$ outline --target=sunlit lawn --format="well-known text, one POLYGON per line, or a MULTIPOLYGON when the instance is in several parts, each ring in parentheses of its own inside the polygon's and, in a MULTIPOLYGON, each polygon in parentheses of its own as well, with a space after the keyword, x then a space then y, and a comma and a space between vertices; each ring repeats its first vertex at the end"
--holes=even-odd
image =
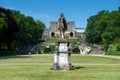
POLYGON ((92 56, 88 56, 72 55, 71 59, 72 63, 75 67, 77 69, 73 70, 50 70, 51 67, 53 63, 53 55, 35 55, 33 56, 25 56, 7 57, 0 57, 0 80, 120 80, 120 59, 116 59, 100 57, 92 56))

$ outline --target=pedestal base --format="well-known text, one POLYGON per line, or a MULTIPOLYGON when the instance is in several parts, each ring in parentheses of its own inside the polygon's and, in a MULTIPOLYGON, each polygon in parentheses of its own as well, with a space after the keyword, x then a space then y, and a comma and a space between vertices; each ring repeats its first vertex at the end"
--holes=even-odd
POLYGON ((70 70, 74 70, 74 66, 70 64, 65 66, 60 66, 57 64, 53 64, 53 67, 52 65, 51 70, 65 70, 63 69, 70 70))
POLYGON ((54 53, 54 63, 52 67, 51 66, 51 70, 65 70, 63 69, 70 70, 74 70, 74 66, 72 65, 70 60, 71 54, 69 50, 69 45, 65 39, 62 39, 57 42, 58 44, 57 46, 56 44, 56 49, 54 53))

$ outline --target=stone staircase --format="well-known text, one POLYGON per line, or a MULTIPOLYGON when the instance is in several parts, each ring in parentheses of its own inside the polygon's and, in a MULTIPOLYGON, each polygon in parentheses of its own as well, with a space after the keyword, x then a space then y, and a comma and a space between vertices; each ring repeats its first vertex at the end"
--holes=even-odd
POLYGON ((88 54, 102 54, 100 55, 104 54, 104 49, 96 46, 90 46, 91 48, 91 52, 88 54))

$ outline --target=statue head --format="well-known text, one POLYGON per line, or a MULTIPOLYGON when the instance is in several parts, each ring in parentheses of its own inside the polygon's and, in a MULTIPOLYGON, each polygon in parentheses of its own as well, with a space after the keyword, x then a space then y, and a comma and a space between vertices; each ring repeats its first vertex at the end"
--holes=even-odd
POLYGON ((58 27, 57 25, 58 29, 59 31, 60 29, 60 34, 64 36, 64 33, 67 29, 67 25, 66 20, 63 13, 62 14, 61 12, 60 17, 58 21, 58 27))
POLYGON ((66 21, 66 20, 63 13, 61 13, 60 16, 59 21, 66 21))
POLYGON ((64 14, 62 13, 61 12, 60 17, 64 17, 64 14))

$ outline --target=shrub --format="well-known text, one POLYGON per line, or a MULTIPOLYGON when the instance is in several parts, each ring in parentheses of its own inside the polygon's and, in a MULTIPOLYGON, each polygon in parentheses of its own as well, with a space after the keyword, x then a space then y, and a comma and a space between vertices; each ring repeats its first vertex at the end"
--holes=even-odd
POLYGON ((120 44, 116 46, 116 50, 119 51, 120 51, 120 44))
POLYGON ((50 47, 42 46, 41 47, 41 52, 42 54, 47 53, 52 53, 53 54, 55 50, 55 46, 53 45, 48 46, 50 47))
POLYGON ((50 53, 51 51, 51 49, 46 47, 44 51, 44 53, 50 53))
POLYGON ((18 51, 16 50, 1 50, 0 52, 0 56, 6 56, 17 55, 18 53, 18 51))
POLYGON ((55 43, 58 39, 59 38, 48 38, 46 41, 46 42, 51 43, 55 43))
POLYGON ((45 46, 41 46, 41 53, 43 54, 45 51, 46 47, 45 46))
POLYGON ((73 44, 77 44, 78 40, 79 39, 67 39, 68 42, 73 44))
POLYGON ((109 44, 109 47, 105 54, 108 55, 120 55, 120 50, 119 52, 120 46, 119 48, 120 45, 111 44, 110 46, 109 44))
POLYGON ((80 53, 80 50, 78 46, 75 46, 70 49, 72 53, 80 53))
POLYGON ((49 48, 51 49, 51 53, 54 54, 55 48, 55 46, 54 45, 50 45, 49 48))

